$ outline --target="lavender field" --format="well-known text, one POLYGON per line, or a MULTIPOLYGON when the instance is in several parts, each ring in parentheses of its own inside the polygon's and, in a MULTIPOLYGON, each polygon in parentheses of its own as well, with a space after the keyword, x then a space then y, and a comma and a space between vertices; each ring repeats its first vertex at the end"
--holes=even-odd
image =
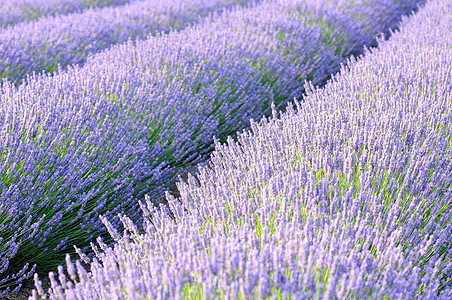
POLYGON ((27 288, 31 299, 452 299, 452 110, 452 2, 448 0, 158 0, 110 1, 0 0, 0 297, 11 297, 27 288), (41 283, 48 277, 50 289, 41 283), (34 291, 26 284, 34 280, 34 291))

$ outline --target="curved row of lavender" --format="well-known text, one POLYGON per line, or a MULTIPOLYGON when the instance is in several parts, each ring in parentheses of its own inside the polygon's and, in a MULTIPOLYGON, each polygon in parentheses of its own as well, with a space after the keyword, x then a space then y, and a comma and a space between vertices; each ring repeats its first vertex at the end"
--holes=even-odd
POLYGON ((147 0, 143 1, 135 1, 127 5, 114 7, 94 8, 78 13, 60 16, 53 16, 33 22, 21 23, 7 29, 0 31, 0 79, 5 78, 17 84, 22 82, 26 76, 33 73, 54 72, 59 66, 65 69, 68 65, 83 64, 89 55, 100 52, 114 44, 121 43, 129 40, 142 39, 152 34, 181 29, 216 10, 224 9, 238 4, 245 5, 249 0, 147 0))
POLYGON ((101 7, 121 5, 131 2, 130 0, 2 0, 0 3, 0 28, 4 28, 25 21, 32 21, 42 17, 77 12, 93 7, 101 7))
MULTIPOLYGON (((418 14, 404 21, 401 32, 395 33, 389 41, 380 43, 379 48, 354 61, 322 89, 311 89, 303 101, 278 117, 275 109, 272 118, 252 125, 252 130, 240 134, 237 142, 230 140, 227 145, 218 144, 208 167, 178 185, 182 198, 168 197, 169 207, 157 209, 149 200, 142 208, 148 218, 146 233, 142 235, 126 216, 121 217, 127 229, 122 237, 104 220, 117 244, 111 249, 100 240, 89 274, 78 261, 75 267, 67 255, 67 274, 60 265, 58 274, 50 273, 51 287, 48 295, 53 299, 195 299, 286 299, 451 299, 452 247, 450 237, 452 230, 452 147, 452 35, 452 3, 447 0, 431 0, 418 14)), ((30 300, 45 294, 35 274, 36 290, 30 300)))
POLYGON ((213 135, 222 138, 249 125, 249 120, 270 112, 270 102, 280 103, 302 93, 304 81, 323 82, 339 65, 347 54, 357 50, 358 46, 372 41, 372 37, 387 27, 378 23, 392 24, 405 10, 390 1, 372 0, 350 6, 349 1, 324 0, 325 8, 317 6, 318 0, 270 2, 244 9, 240 8, 183 31, 149 38, 145 41, 121 45, 90 58, 84 67, 71 67, 67 72, 58 72, 53 76, 36 76, 17 88, 12 85, 4 85, 0 94, 1 196, 3 205, 0 216, 1 237, 0 252, 1 286, 19 282, 33 271, 25 263, 38 264, 42 271, 58 264, 72 245, 87 245, 92 238, 106 231, 98 215, 103 214, 115 225, 120 224, 115 214, 125 212, 134 219, 141 219, 138 201, 147 193, 157 201, 166 189, 174 184, 177 176, 206 157, 213 147, 213 135))

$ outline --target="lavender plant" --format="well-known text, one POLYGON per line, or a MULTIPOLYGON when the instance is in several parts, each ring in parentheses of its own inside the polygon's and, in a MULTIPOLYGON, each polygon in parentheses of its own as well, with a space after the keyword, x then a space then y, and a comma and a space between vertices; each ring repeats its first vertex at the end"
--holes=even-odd
POLYGON ((3 209, 0 235, 6 242, 1 244, 0 254, 3 264, 1 284, 4 288, 19 282, 17 276, 27 262, 37 265, 43 271, 57 265, 73 245, 80 245, 85 252, 91 239, 107 232, 99 218, 102 213, 115 226, 122 222, 114 217, 119 213, 126 213, 135 221, 142 217, 137 200, 147 194, 157 201, 166 189, 172 186, 177 176, 204 159, 213 147, 213 135, 225 140, 226 136, 249 125, 249 120, 270 113, 270 102, 282 103, 289 98, 302 93, 304 80, 309 79, 316 83, 323 82, 347 55, 358 50, 357 45, 369 43, 381 28, 365 25, 380 16, 390 24, 403 11, 399 4, 386 1, 368 1, 346 7, 346 1, 338 3, 339 9, 317 7, 318 1, 267 1, 247 8, 238 7, 227 13, 207 19, 201 24, 179 32, 151 37, 146 40, 117 46, 89 58, 83 67, 75 66, 55 74, 30 77, 24 85, 16 87, 7 82, 2 88, 0 100, 1 190, 3 209), (364 8, 372 4, 377 9, 370 11, 364 8))
POLYGON ((381 41, 379 48, 350 63, 322 89, 309 88, 302 104, 297 101, 279 116, 274 109, 272 118, 252 124, 252 130, 241 133, 237 142, 230 139, 227 145, 217 144, 208 167, 201 168, 196 176, 190 176, 187 183, 178 182, 181 197, 177 199, 167 194, 169 205, 156 208, 146 196, 147 205, 141 205, 147 220, 146 231, 143 235, 128 217, 120 216, 126 230, 122 237, 107 219, 101 218, 117 244, 109 248, 99 237, 97 246, 93 245, 96 256, 88 273, 77 260, 75 267, 67 255, 67 276, 62 267, 58 267, 58 275, 50 272, 51 288, 47 295, 35 274, 36 288, 30 300, 46 295, 54 299, 305 299, 449 299, 452 294, 452 247, 450 237, 452 230, 451 183, 452 101, 452 36, 452 2, 445 0, 430 0, 418 14, 404 20, 401 31, 394 33, 389 41, 381 41))
POLYGON ((121 5, 131 2, 130 0, 52 0, 2 0, 0 4, 0 28, 4 28, 25 21, 33 21, 45 16, 49 16, 79 12, 92 7, 101 7, 121 5))
POLYGON ((64 68, 69 65, 76 64, 83 64, 89 55, 103 50, 114 44, 136 39, 145 38, 149 35, 172 30, 178 30, 182 28, 215 10, 223 9, 238 4, 246 4, 248 0, 198 0, 194 1, 178 0, 149 0, 147 1, 135 1, 127 5, 121 6, 89 9, 79 13, 47 17, 34 22, 26 22, 0 31, 0 79, 5 78, 15 83, 21 83, 28 74, 44 72, 53 72, 60 66, 64 68))

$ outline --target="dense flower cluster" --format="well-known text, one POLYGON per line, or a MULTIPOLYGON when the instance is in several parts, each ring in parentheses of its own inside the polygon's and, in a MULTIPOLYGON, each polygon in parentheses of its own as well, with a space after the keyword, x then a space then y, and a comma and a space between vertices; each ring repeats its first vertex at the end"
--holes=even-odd
POLYGON ((149 0, 145 1, 136 1, 127 5, 101 8, 92 8, 79 13, 47 17, 34 22, 24 22, 0 31, 0 79, 5 78, 19 84, 28 74, 54 71, 59 67, 84 63, 88 55, 99 52, 114 44, 124 42, 130 39, 144 38, 151 34, 166 32, 182 28, 215 10, 222 9, 238 4, 243 4, 249 2, 245 0, 149 0))
MULTIPOLYGON (((157 209, 149 200, 142 208, 147 218, 146 233, 142 234, 126 216, 120 216, 127 230, 122 238, 107 220, 102 219, 117 243, 112 249, 98 239, 99 248, 93 245, 96 255, 89 274, 78 261, 75 267, 67 256, 67 277, 62 267, 58 268, 58 278, 51 272, 50 299, 184 299, 189 298, 266 299, 270 296, 281 298, 306 299, 450 299, 452 292, 452 248, 450 236, 452 229, 452 147, 452 35, 452 3, 447 0, 431 0, 419 13, 405 20, 400 31, 358 60, 354 60, 322 89, 310 88, 302 103, 297 102, 285 112, 252 124, 252 130, 241 133, 237 142, 230 140, 227 145, 217 144, 209 166, 200 169, 198 174, 179 184, 180 200, 168 195, 169 206, 157 209)), ((37 277, 33 299, 44 293, 37 277)))
POLYGON ((102 7, 118 5, 122 5, 133 1, 130 0, 2 0, 0 4, 0 28, 2 28, 13 25, 20 22, 35 20, 44 16, 48 16, 82 11, 91 7, 102 7))
POLYGON ((264 1, 246 8, 238 7, 220 16, 214 14, 200 25, 166 35, 160 34, 147 40, 119 45, 89 58, 84 66, 75 66, 55 74, 34 76, 18 87, 7 82, 1 87, 0 102, 0 175, 0 195, 2 200, 0 259, 1 287, 7 286, 30 274, 23 265, 37 263, 41 268, 53 266, 76 244, 86 250, 91 239, 106 231, 98 215, 103 214, 115 226, 121 223, 115 216, 119 213, 127 213, 134 221, 141 218, 138 200, 148 193, 155 201, 175 182, 177 175, 203 160, 212 149, 214 135, 223 140, 229 135, 248 126, 251 118, 257 119, 270 113, 270 102, 280 104, 303 93, 305 79, 317 84, 325 82, 331 72, 336 71, 347 55, 357 53, 362 45, 370 44, 378 33, 385 31, 416 5, 417 1, 370 0, 359 2, 323 0, 285 0, 281 1, 264 1))

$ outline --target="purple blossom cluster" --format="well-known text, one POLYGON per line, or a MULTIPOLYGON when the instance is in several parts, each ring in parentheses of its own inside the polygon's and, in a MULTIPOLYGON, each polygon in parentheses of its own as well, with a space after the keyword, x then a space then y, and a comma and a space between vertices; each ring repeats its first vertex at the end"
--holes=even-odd
MULTIPOLYGON (((452 150, 452 48, 452 3, 447 0, 430 0, 419 12, 403 21, 401 30, 394 33, 389 41, 381 40, 378 49, 366 52, 363 57, 352 61, 323 88, 310 87, 302 103, 296 101, 282 114, 273 109, 273 117, 252 124, 251 130, 239 134, 237 141, 230 139, 227 144, 217 144, 208 166, 201 167, 196 175, 178 183, 181 196, 177 199, 167 194, 168 206, 155 207, 146 195, 146 204, 140 204, 146 218, 145 233, 141 232, 127 216, 119 215, 126 229, 122 237, 105 217, 101 217, 116 244, 110 248, 98 237, 98 245, 91 245, 96 254, 88 273, 78 260, 75 266, 67 255, 67 272, 60 266, 57 274, 50 273, 51 287, 48 292, 51 299, 266 299, 450 299, 452 295, 452 206, 452 150)), ((46 294, 35 274, 36 287, 31 300, 46 294)))
POLYGON ((318 1, 286 0, 255 3, 245 8, 238 6, 225 13, 212 15, 198 24, 181 31, 149 37, 145 40, 118 45, 88 58, 84 66, 71 66, 66 71, 58 70, 53 75, 45 74, 29 77, 24 85, 16 86, 7 81, 1 88, 0 99, 0 185, 0 196, 3 207, 0 222, 0 287, 18 284, 33 271, 26 268, 26 263, 38 264, 39 272, 57 264, 74 245, 82 247, 81 251, 87 251, 90 240, 102 234, 108 240, 105 227, 98 216, 103 215, 115 227, 121 224, 118 213, 125 213, 134 221, 143 222, 138 200, 148 194, 155 201, 163 199, 165 190, 172 187, 178 175, 207 158, 213 147, 213 135, 225 141, 227 136, 250 125, 250 120, 271 114, 270 103, 280 104, 303 93, 306 79, 317 85, 326 81, 330 74, 339 68, 346 56, 359 52, 359 46, 370 44, 378 33, 386 31, 404 13, 411 11, 419 1, 405 1, 403 5, 395 1, 370 0, 359 2, 322 0, 323 6, 318 1))
POLYGON ((21 22, 36 20, 42 17, 83 11, 91 7, 101 7, 121 5, 131 2, 131 0, 2 0, 0 3, 0 28, 4 28, 21 22))
POLYGON ((121 43, 131 39, 141 39, 153 34, 182 29, 182 28, 215 10, 224 9, 239 4, 246 4, 248 0, 148 0, 146 1, 135 1, 127 5, 88 9, 82 12, 65 15, 52 16, 33 22, 24 22, 0 31, 0 79, 5 78, 15 83, 21 83, 28 74, 44 72, 54 72, 59 66, 64 68, 69 65, 82 64, 90 54, 97 53, 114 44, 121 43))

